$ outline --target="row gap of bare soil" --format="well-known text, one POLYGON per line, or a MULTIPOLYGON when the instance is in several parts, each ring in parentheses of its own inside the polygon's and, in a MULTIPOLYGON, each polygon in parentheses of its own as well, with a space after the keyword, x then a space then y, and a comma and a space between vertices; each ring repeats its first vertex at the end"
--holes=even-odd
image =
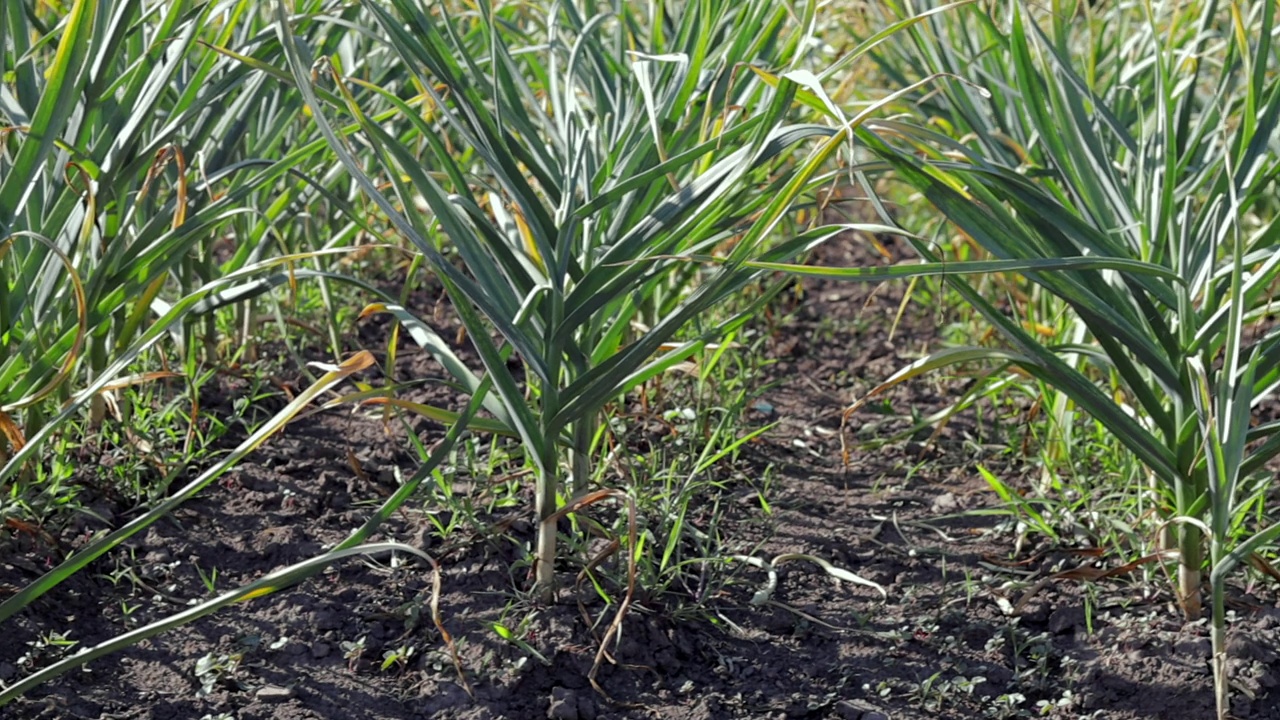
MULTIPOLYGON (((814 555, 886 588, 887 600, 868 587, 836 580, 808 561, 780 563, 777 587, 766 604, 751 603, 765 573, 745 565, 711 597, 698 597, 699 587, 678 586, 666 595, 640 594, 597 678, 605 697, 587 681, 611 608, 587 603, 597 627, 588 626, 572 591, 520 629, 520 638, 547 662, 495 634, 493 623, 514 626, 531 606, 513 590, 528 585, 519 544, 532 538, 530 489, 519 507, 499 509, 481 519, 498 530, 489 535, 465 525, 442 545, 422 504, 391 519, 375 539, 395 539, 419 546, 441 559, 440 617, 456 641, 469 695, 430 616, 431 573, 418 565, 349 561, 290 590, 236 606, 59 678, 0 711, 3 718, 294 719, 393 718, 673 718, 951 718, 996 717, 1211 718, 1213 709, 1206 626, 1180 622, 1163 587, 1119 577, 1087 590, 1073 583, 1048 584, 1010 616, 1009 605, 1051 571, 1080 561, 1065 548, 1029 547, 1013 559, 1013 536, 1003 515, 969 513, 999 504, 975 468, 979 463, 1024 488, 1021 454, 996 424, 972 411, 953 419, 938 436, 861 446, 909 427, 902 416, 935 412, 959 394, 960 380, 924 379, 887 395, 892 414, 862 413, 852 420, 849 463, 840 458, 840 415, 847 402, 938 342, 939 310, 912 303, 890 339, 903 288, 806 281, 795 307, 777 309, 765 332, 767 386, 746 424, 776 424, 724 474, 716 529, 724 550, 769 559, 788 552, 814 555), (414 653, 384 666, 385 653, 409 647, 414 653), (767 513, 756 495, 768 476, 767 513)), ((198 567, 224 591, 321 552, 347 536, 396 485, 394 468, 410 474, 417 463, 401 429, 372 415, 333 411, 299 419, 195 500, 48 595, 11 622, 0 650, 0 680, 8 682, 58 657, 61 649, 41 643, 56 631, 86 647, 183 609, 185 601, 209 596, 198 567)), ((1271 589, 1253 588, 1230 633, 1238 718, 1280 718, 1277 669, 1280 617, 1271 589)), ((33 581, 93 520, 66 531, 62 549, 21 533, 0 537, 0 593, 33 581)), ((821 250, 818 263, 855 266, 875 261, 862 240, 850 235, 821 250)), ((201 402, 226 414, 247 384, 228 376, 201 402)), ((357 342, 381 353, 391 325, 378 319, 362 323, 357 342)), ((423 354, 404 352, 396 364, 404 378, 439 375, 423 354)), ((441 320, 442 336, 457 329, 437 311, 438 291, 417 292, 413 310, 441 320)), ((410 399, 449 406, 457 399, 442 385, 425 384, 410 399)), ((420 420, 413 428, 427 444, 442 436, 442 428, 420 420)), ((486 478, 471 478, 457 492, 483 494, 486 478)), ((128 510, 100 507, 117 525, 129 519, 128 510)), ((711 516, 710 506, 688 510, 694 525, 711 516)))

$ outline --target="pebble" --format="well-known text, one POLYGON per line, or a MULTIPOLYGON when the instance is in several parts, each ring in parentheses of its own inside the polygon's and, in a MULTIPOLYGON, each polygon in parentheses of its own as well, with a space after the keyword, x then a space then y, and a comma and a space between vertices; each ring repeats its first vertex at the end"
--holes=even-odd
POLYGON ((581 720, 578 699, 574 692, 566 688, 556 687, 552 689, 551 700, 547 713, 548 720, 581 720))
POLYGON ((293 698, 296 695, 292 689, 272 685, 268 685, 258 689, 255 693, 255 699, 261 702, 268 703, 276 703, 285 701, 293 698))
POLYGON ((843 720, 888 720, 887 716, 877 710, 875 706, 862 700, 844 700, 837 703, 836 708, 839 717, 843 720))
POLYGON ((313 658, 318 659, 323 658, 329 655, 331 651, 331 647, 328 643, 318 642, 311 647, 311 654, 313 658))
POLYGON ((142 562, 146 565, 158 565, 170 562, 172 556, 169 550, 161 548, 149 551, 143 557, 142 562))
POLYGON ((959 509, 959 501, 953 493, 947 492, 938 496, 933 500, 931 508, 934 514, 946 514, 954 512, 959 509))
POLYGON ((5 662, 0 662, 0 680, 7 682, 12 679, 17 675, 17 667, 11 663, 5 662))
POLYGON ((844 720, 860 720, 864 713, 859 709, 847 703, 841 702, 837 706, 838 717, 844 720))

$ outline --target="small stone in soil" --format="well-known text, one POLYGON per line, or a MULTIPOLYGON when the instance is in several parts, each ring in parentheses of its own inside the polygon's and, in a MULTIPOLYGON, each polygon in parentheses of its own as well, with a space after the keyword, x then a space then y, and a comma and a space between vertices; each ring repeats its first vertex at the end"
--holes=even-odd
POLYGON ((547 713, 548 720, 580 720, 579 702, 577 696, 570 690, 560 687, 552 688, 551 701, 547 713))
POLYGON ((273 703, 282 702, 293 698, 295 694, 292 689, 269 685, 256 690, 255 699, 261 702, 268 703, 273 703))
POLYGON ((171 555, 169 551, 165 549, 158 549, 147 552, 143 557, 142 564, 151 565, 163 564, 170 561, 171 555))
POLYGON ((947 492, 938 496, 933 500, 931 509, 934 514, 945 514, 954 512, 960 507, 956 497, 953 493, 947 492))
POLYGON ((884 720, 885 716, 877 711, 873 705, 861 700, 845 700, 837 703, 836 707, 839 717, 843 720, 884 720))
POLYGON ((311 651, 312 657, 318 659, 323 658, 329 655, 331 651, 331 647, 329 644, 322 642, 317 642, 312 646, 311 651))
POLYGON ((752 409, 768 417, 772 417, 776 413, 774 406, 766 401, 760 400, 752 405, 752 409))

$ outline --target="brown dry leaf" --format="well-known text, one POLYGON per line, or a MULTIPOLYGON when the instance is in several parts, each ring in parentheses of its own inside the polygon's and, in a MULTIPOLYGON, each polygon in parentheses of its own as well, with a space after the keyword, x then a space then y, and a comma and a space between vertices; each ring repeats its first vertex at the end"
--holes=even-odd
POLYGON ((1161 560, 1178 558, 1179 554, 1177 550, 1165 550, 1144 556, 1127 564, 1114 568, 1107 569, 1088 566, 1082 566, 1062 571, 1051 575, 1043 579, 1027 591, 1013 607, 1015 614, 1042 589, 1051 582, 1058 580, 1079 580, 1091 582, 1128 573, 1144 565, 1161 560))
POLYGON ((24 435, 21 429, 7 413, 0 411, 0 433, 7 439, 11 449, 15 452, 19 451, 25 446, 26 442, 24 435))
POLYGON ((1249 564, 1259 571, 1277 581, 1280 581, 1280 571, 1271 563, 1257 553, 1251 553, 1249 557, 1249 564))

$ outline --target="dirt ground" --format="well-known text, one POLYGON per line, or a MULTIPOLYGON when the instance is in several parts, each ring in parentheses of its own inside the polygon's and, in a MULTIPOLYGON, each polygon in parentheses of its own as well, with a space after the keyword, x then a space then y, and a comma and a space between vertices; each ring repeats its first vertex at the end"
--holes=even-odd
MULTIPOLYGON (((1017 452, 995 424, 965 413, 930 442, 927 432, 899 442, 853 449, 848 468, 841 460, 838 429, 844 404, 937 342, 935 309, 913 303, 890 341, 903 288, 805 282, 805 302, 767 331, 772 386, 763 393, 749 422, 778 424, 742 455, 726 477, 773 477, 764 513, 752 484, 727 482, 718 503, 729 508, 719 530, 727 545, 766 559, 785 553, 810 553, 885 587, 887 600, 868 587, 836 580, 808 561, 782 563, 770 603, 752 605, 766 573, 743 565, 733 583, 689 613, 691 597, 640 596, 598 678, 609 699, 592 689, 587 677, 605 624, 589 627, 571 593, 538 613, 522 637, 547 663, 494 634, 492 622, 514 622, 524 604, 511 590, 526 583, 513 546, 472 534, 448 548, 433 546, 425 514, 401 513, 381 536, 414 543, 441 558, 441 618, 458 645, 469 696, 424 605, 431 592, 431 573, 415 565, 352 561, 286 592, 245 603, 58 679, 0 711, 0 717, 26 720, 88 718, 285 720, 367 718, 517 719, 910 718, 1047 717, 1137 719, 1214 717, 1207 625, 1180 621, 1165 585, 1115 577, 1090 589, 1070 581, 1051 583, 1014 608, 1027 590, 1053 571, 1093 561, 1075 552, 1032 542, 1015 556, 1015 535, 1005 515, 968 513, 999 504, 976 468, 980 464, 1025 488, 1017 452), (384 653, 406 644, 417 649, 405 662, 382 669, 384 653)), ((390 469, 413 470, 415 456, 375 418, 335 410, 297 422, 179 512, 10 621, 0 652, 0 680, 8 682, 57 655, 58 648, 36 647, 42 634, 74 628, 70 639, 87 646, 181 609, 186 600, 208 596, 196 568, 217 569, 219 588, 233 587, 341 541, 394 486, 390 469), (137 580, 110 581, 113 569, 136 567, 137 580)), ((1280 615, 1272 587, 1237 589, 1231 643, 1236 717, 1280 719, 1280 615)), ((855 417, 849 439, 861 443, 901 431, 912 408, 924 415, 945 405, 964 381, 927 379, 889 394, 891 413, 867 411, 855 417)), ((0 542, 0 594, 33 580, 58 551, 17 534, 0 542)), ((873 257, 852 237, 822 251, 825 263, 856 265, 873 257)), ((518 537, 531 537, 528 503, 493 516, 518 537)), ((226 407, 243 387, 228 379, 204 402, 226 407)), ((362 325, 361 339, 377 350, 386 325, 362 325)), ((405 353, 403 370, 433 373, 423 356, 405 353)), ((422 437, 438 438, 443 429, 422 422, 422 437)), ((424 294, 417 301, 428 318, 435 299, 424 294)), ((126 510, 103 506, 122 523, 126 510)))

